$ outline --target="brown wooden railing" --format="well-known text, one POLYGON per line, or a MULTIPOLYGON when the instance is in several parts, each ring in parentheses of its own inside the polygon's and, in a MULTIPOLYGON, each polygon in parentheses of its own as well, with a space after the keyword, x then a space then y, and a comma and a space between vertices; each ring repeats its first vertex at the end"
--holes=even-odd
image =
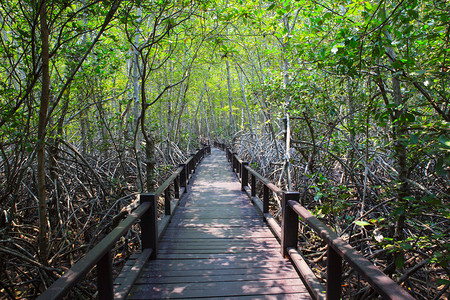
POLYGON ((232 149, 223 144, 215 143, 216 148, 225 149, 227 158, 240 181, 242 189, 261 211, 272 230, 280 238, 281 254, 291 259, 299 271, 302 279, 313 296, 317 299, 341 299, 342 261, 346 261, 361 277, 369 283, 371 287, 385 299, 414 299, 410 294, 375 266, 360 253, 314 216, 304 207, 299 202, 299 193, 295 191, 283 191, 250 167, 247 162, 241 160, 232 149), (305 262, 298 247, 299 219, 305 223, 317 233, 327 244, 327 283, 325 289, 305 262), (282 199, 282 220, 280 225, 269 212, 269 194, 270 190, 282 199), (262 185, 262 199, 256 196, 256 184, 258 180, 262 185))
POLYGON ((74 285, 81 281, 90 270, 97 266, 97 277, 98 299, 114 299, 111 251, 118 240, 127 233, 131 226, 140 220, 142 248, 142 251, 150 251, 149 257, 152 259, 156 258, 158 251, 158 240, 161 233, 169 222, 175 206, 171 204, 172 200, 170 196, 169 189, 173 184, 175 202, 179 202, 185 192, 190 177, 200 162, 211 150, 210 146, 204 145, 184 163, 179 165, 179 167, 154 193, 140 194, 140 205, 125 219, 80 260, 75 264, 39 296, 38 300, 61 299, 74 287, 74 285), (157 215, 158 198, 164 194, 164 214, 159 222, 157 215))

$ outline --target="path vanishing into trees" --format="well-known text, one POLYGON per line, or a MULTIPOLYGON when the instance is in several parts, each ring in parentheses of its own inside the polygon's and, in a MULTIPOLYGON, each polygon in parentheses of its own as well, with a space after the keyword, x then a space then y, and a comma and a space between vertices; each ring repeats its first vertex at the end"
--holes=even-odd
POLYGON ((139 278, 126 299, 161 299, 165 298, 176 299, 222 297, 253 299, 263 298, 268 299, 307 299, 311 298, 290 261, 281 256, 278 242, 248 198, 241 190, 240 184, 230 169, 223 152, 212 148, 210 156, 206 157, 196 170, 192 185, 180 204, 160 242, 157 259, 148 261, 139 278))
POLYGON ((312 299, 341 299, 343 262, 348 263, 383 299, 400 300, 413 299, 409 294, 320 221, 299 203, 299 192, 281 190, 248 166, 248 162, 242 161, 226 144, 214 143, 219 148, 226 151, 226 157, 222 151, 205 144, 173 173, 154 193, 140 194, 140 203, 133 212, 69 270, 40 295, 39 300, 62 299, 96 264, 98 299, 104 299, 224 299, 312 299), (326 288, 320 283, 305 262, 298 247, 299 219, 314 230, 327 244, 327 275, 326 288), (117 241, 123 238, 135 223, 140 220, 142 252, 133 254, 113 283, 112 250, 117 241), (269 190, 282 197, 283 218, 280 226, 268 210, 269 190), (263 185, 263 202, 257 195, 257 180, 263 185), (171 197, 172 182, 175 198, 171 197), (159 201, 164 194, 164 203, 159 201), (228 166, 229 161, 232 165, 231 171, 228 166), (162 208, 164 213, 158 217, 162 208))
MULTIPOLYGON (((220 292, 215 283, 230 292, 244 290, 237 284, 250 284, 247 290, 277 290, 263 275, 239 274, 222 275, 210 266, 259 258, 258 263, 274 264, 274 258, 289 257, 311 295, 347 299, 388 298, 398 290, 418 300, 449 299, 450 278, 450 0, 382 1, 378 0, 138 1, 42 1, 13 0, 0 2, 0 299, 50 299, 47 295, 64 295, 71 299, 111 299, 114 295, 114 280, 125 265, 131 271, 122 277, 124 298, 141 272, 148 260, 167 263, 165 273, 174 262, 199 265, 206 261, 215 275, 183 276, 197 282, 171 283, 152 283, 155 289, 174 287, 187 293, 203 284, 204 290, 220 292), (216 150, 208 157, 211 145, 227 152, 227 159, 240 181, 240 186, 216 150), (275 236, 265 238, 265 224, 275 236), (256 219, 251 203, 261 215, 256 219), (205 156, 197 175, 194 170, 205 156)), ((151 278, 143 273, 133 292, 139 295, 151 278)))

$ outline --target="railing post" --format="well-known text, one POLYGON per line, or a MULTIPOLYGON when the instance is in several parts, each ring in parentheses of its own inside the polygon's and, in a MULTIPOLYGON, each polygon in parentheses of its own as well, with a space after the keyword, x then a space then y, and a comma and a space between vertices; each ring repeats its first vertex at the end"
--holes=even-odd
POLYGON ((170 186, 164 191, 165 207, 165 215, 171 215, 171 205, 170 190, 170 186))
POLYGON ((174 180, 174 197, 175 199, 179 199, 179 182, 178 175, 174 180))
POLYGON ((141 219, 141 225, 142 241, 142 250, 150 248, 153 250, 150 259, 155 259, 157 255, 158 249, 158 235, 157 212, 157 200, 154 194, 140 194, 140 203, 150 202, 151 204, 148 210, 144 214, 141 219))
POLYGON ((242 162, 241 167, 241 190, 244 191, 246 186, 248 186, 248 171, 247 167, 249 163, 247 162, 242 162))
POLYGON ((254 197, 256 196, 256 178, 252 172, 251 177, 251 196, 254 197))
POLYGON ((237 173, 238 172, 237 169, 237 164, 238 164, 236 155, 238 154, 235 152, 233 152, 232 155, 232 164, 233 172, 237 173))
POLYGON ((282 213, 281 236, 281 253, 285 258, 288 254, 288 247, 297 247, 298 223, 298 216, 293 209, 289 206, 288 201, 290 200, 299 201, 299 192, 294 192, 289 191, 287 192, 283 192, 282 197, 282 213))
POLYGON ((97 262, 97 279, 98 295, 98 299, 105 300, 114 299, 113 284, 112 266, 112 262, 111 251, 109 251, 97 262))
POLYGON ((269 211, 269 189, 264 183, 263 185, 263 213, 268 213, 269 211))
POLYGON ((241 181, 242 177, 242 172, 241 174, 242 168, 242 163, 239 159, 236 153, 236 162, 237 160, 236 172, 238 175, 238 177, 241 181))
POLYGON ((341 297, 341 289, 342 267, 342 259, 340 255, 328 244, 327 251, 327 281, 326 294, 328 300, 339 300, 341 297))
POLYGON ((241 162, 240 162, 238 157, 236 153, 234 156, 235 156, 236 164, 236 173, 240 181, 241 177, 241 162))
POLYGON ((191 173, 195 173, 195 154, 190 153, 192 154, 190 154, 191 158, 191 159, 189 163, 189 168, 188 177, 191 173))
POLYGON ((180 178, 180 187, 184 187, 186 193, 186 186, 187 176, 186 171, 187 165, 184 163, 180 164, 179 163, 179 167, 182 167, 182 169, 179 176, 180 178))
POLYGON ((194 160, 192 173, 195 173, 195 171, 199 161, 199 157, 198 152, 199 154, 198 150, 200 149, 196 149, 196 152, 194 153, 193 160, 194 160))

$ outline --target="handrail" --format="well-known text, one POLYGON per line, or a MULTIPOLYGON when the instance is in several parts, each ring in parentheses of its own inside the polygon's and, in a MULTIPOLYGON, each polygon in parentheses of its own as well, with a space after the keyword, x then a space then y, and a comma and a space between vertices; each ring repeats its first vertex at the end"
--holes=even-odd
POLYGON ((360 275, 385 299, 399 300, 404 299, 414 299, 409 293, 375 266, 360 253, 314 216, 304 207, 299 202, 299 192, 284 191, 277 187, 264 177, 248 166, 248 162, 242 161, 230 147, 225 147, 227 158, 236 174, 241 182, 241 188, 258 207, 262 204, 262 212, 269 225, 280 238, 281 250, 281 255, 291 258, 298 268, 307 286, 314 296, 319 299, 340 299, 341 295, 342 261, 345 260, 360 275), (323 293, 321 285, 304 262, 298 247, 298 239, 299 217, 318 234, 327 244, 327 279, 326 294, 323 293), (282 197, 282 217, 281 226, 276 223, 269 212, 269 189, 282 197), (256 195, 256 179, 263 184, 263 199, 259 199, 256 195), (251 182, 249 187, 248 178, 250 174, 251 182), (255 200, 261 203, 259 205, 255 200))
POLYGON ((158 235, 157 200, 164 192, 165 200, 165 216, 171 215, 170 200, 170 195, 166 192, 173 182, 175 193, 175 198, 180 199, 180 189, 185 188, 182 192, 186 191, 185 187, 189 180, 191 173, 193 173, 200 162, 211 150, 208 144, 194 154, 184 163, 160 186, 152 193, 139 195, 140 203, 138 207, 91 250, 48 288, 37 298, 38 300, 61 299, 93 268, 97 265, 97 277, 98 295, 99 299, 114 299, 113 289, 112 262, 111 251, 118 240, 127 233, 131 226, 140 220, 141 226, 141 230, 142 250, 147 249, 151 249, 150 259, 155 259, 158 251, 158 235))
POLYGON ((278 187, 274 184, 269 181, 268 179, 264 177, 251 167, 247 166, 246 168, 249 174, 252 175, 261 182, 268 187, 268 188, 279 196, 281 196, 283 192, 283 190, 278 187))
MULTIPOLYGON (((383 297, 387 299, 413 299, 408 293, 374 265, 340 237, 323 223, 312 215, 308 210, 299 203, 289 199, 288 204, 298 216, 302 218, 304 222, 313 228, 332 249, 327 250, 336 252, 339 256, 338 260, 343 258, 346 261, 383 297)), ((339 260, 335 263, 340 263, 339 260)))
POLYGON ((226 144, 215 141, 213 143, 214 147, 221 149, 223 151, 225 151, 227 146, 226 145, 226 144))

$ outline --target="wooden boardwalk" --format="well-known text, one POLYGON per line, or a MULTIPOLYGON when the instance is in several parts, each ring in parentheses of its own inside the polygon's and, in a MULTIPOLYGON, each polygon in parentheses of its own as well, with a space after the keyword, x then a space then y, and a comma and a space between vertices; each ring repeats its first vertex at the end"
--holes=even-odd
POLYGON ((290 262, 281 256, 279 244, 245 194, 240 191, 240 184, 230 169, 223 152, 212 148, 211 155, 205 158, 198 168, 193 178, 193 185, 181 202, 171 222, 161 240, 157 259, 148 262, 126 299, 305 299, 312 299, 290 262))

